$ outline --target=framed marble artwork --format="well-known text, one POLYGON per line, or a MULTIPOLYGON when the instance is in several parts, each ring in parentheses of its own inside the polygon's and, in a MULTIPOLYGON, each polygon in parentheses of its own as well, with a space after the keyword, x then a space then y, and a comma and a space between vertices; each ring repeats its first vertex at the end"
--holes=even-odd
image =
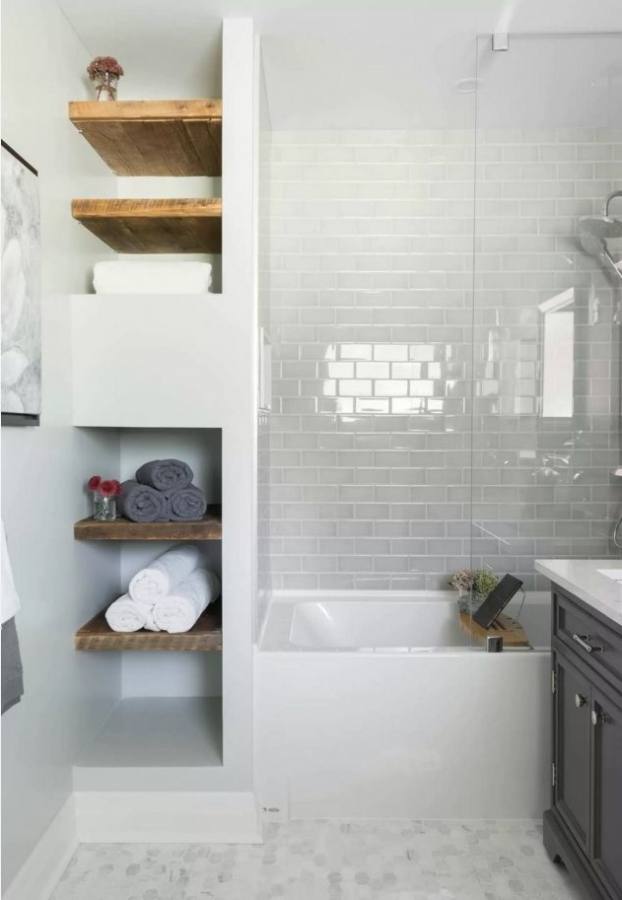
POLYGON ((1 409, 3 425, 38 425, 41 411, 41 299, 40 292, 41 240, 38 171, 3 140, 1 148, 1 315, 2 327, 1 350, 1 409))

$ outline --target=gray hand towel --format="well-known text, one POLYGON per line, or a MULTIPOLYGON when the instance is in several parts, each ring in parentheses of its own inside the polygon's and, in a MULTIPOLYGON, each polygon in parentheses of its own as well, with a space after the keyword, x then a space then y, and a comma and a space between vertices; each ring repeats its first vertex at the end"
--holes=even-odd
POLYGON ((175 459, 165 459, 163 460, 154 460, 146 463, 139 468, 136 473, 136 481, 154 488, 160 491, 171 491, 187 487, 191 484, 193 477, 193 471, 185 462, 175 459))
POLYGON ((1 710, 2 714, 19 702, 23 694, 23 672, 15 619, 11 618, 2 624, 1 631, 1 710))
POLYGON ((170 517, 171 521, 199 520, 204 516, 207 506, 206 499, 203 491, 194 485, 167 493, 170 505, 170 517))
POLYGON ((169 512, 170 508, 167 495, 149 486, 129 480, 121 484, 121 494, 119 500, 121 514, 131 521, 144 523, 151 522, 161 522, 170 521, 169 512))

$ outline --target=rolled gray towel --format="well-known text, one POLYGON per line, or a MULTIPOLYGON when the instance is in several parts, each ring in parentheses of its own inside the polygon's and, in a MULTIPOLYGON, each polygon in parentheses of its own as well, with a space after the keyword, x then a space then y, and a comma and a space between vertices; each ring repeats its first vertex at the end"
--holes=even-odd
POLYGON ((206 499, 203 490, 193 485, 188 487, 167 493, 169 504, 170 517, 171 521, 198 520, 204 516, 207 506, 206 499))
POLYGON ((148 485, 160 491, 171 491, 188 487, 192 482, 194 474, 190 466, 181 460, 173 459, 165 459, 163 460, 153 460, 142 465, 136 472, 136 481, 142 484, 148 485))
POLYGON ((170 521, 170 505, 166 494, 151 487, 129 479, 121 485, 121 494, 119 500, 120 510, 123 516, 132 521, 144 523, 149 522, 161 522, 170 521))

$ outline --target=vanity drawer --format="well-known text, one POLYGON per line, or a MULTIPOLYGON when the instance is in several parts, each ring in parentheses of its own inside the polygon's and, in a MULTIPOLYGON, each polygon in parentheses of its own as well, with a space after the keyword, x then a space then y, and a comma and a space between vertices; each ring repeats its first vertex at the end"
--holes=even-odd
POLYGON ((554 618, 553 627, 555 636, 581 659, 593 668, 598 674, 622 691, 622 635, 613 623, 608 624, 590 613, 586 608, 579 604, 556 588, 554 592, 554 618))

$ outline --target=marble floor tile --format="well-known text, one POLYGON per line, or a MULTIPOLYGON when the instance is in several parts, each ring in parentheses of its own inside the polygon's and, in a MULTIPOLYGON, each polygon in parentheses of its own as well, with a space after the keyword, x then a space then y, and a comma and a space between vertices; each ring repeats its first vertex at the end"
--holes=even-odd
POLYGON ((79 847, 50 900, 479 900, 580 900, 563 867, 553 865, 544 853, 540 823, 489 821, 455 822, 399 821, 366 822, 304 821, 266 825, 264 845, 205 845, 85 844, 79 847))

